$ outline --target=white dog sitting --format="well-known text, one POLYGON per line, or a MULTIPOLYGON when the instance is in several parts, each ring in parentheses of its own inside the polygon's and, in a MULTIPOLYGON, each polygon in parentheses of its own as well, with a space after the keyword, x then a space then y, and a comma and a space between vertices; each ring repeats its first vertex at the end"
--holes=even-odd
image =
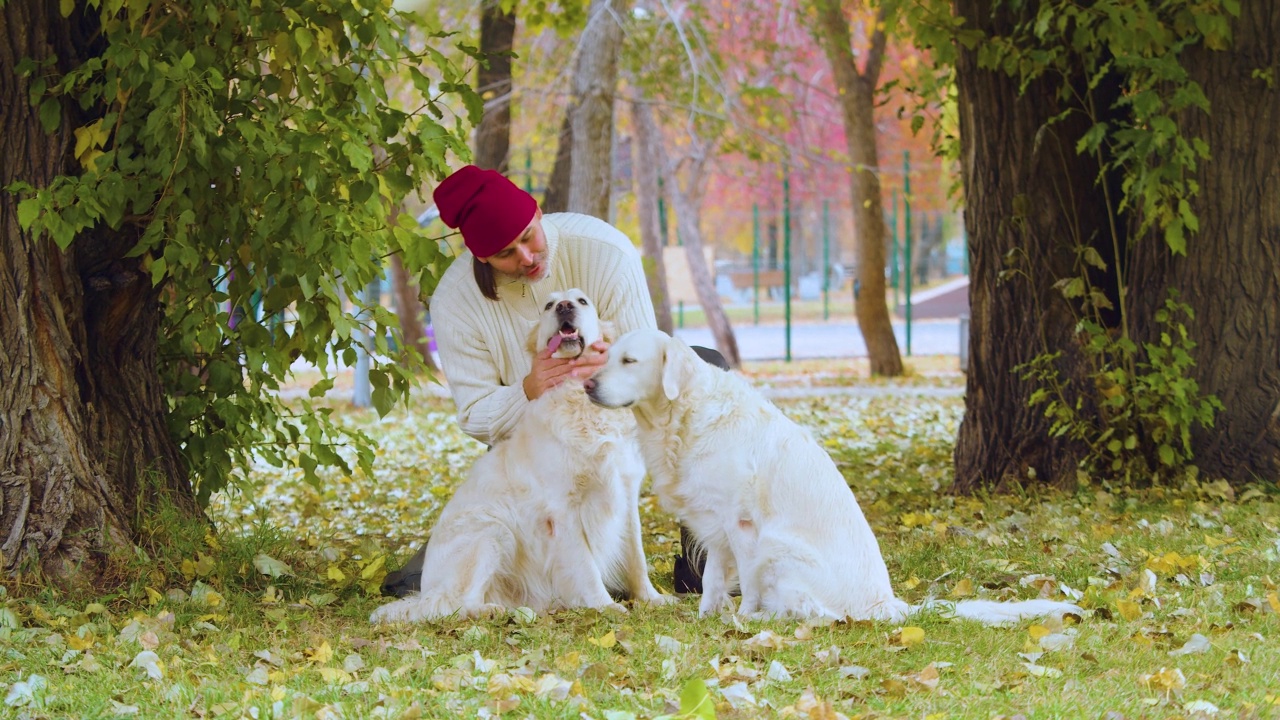
MULTIPOLYGON (((741 613, 774 616, 900 620, 916 609, 896 597, 876 539, 843 476, 820 444, 738 376, 704 364, 683 341, 656 330, 638 330, 622 336, 611 348, 607 364, 584 384, 588 395, 597 404, 611 408, 631 407, 638 421, 642 450, 660 502, 693 532, 706 554, 701 614, 732 608, 731 590, 741 587, 741 613)), ((1069 603, 1034 600, 1020 602, 967 601, 954 604, 955 614, 994 625, 1034 616, 1081 611, 1069 603)))
MULTIPOLYGON (((372 622, 413 621, 498 614, 524 605, 538 613, 565 608, 624 608, 613 601, 610 590, 638 601, 652 603, 674 602, 674 598, 659 594, 648 578, 638 511, 638 496, 645 469, 635 438, 635 421, 629 412, 599 408, 586 398, 581 381, 569 379, 529 404, 512 434, 479 458, 443 510, 433 530, 424 557, 421 593, 388 604, 373 612, 372 622)), ((551 294, 531 343, 531 349, 549 347, 556 357, 571 358, 591 351, 591 344, 605 337, 594 304, 578 289, 551 294)))

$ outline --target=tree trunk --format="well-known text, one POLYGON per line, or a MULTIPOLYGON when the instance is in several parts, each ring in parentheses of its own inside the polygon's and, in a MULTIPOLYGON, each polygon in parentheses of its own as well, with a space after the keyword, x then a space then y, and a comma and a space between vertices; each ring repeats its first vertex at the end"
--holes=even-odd
MULTIPOLYGON (((670 189, 670 193, 677 218, 677 227, 686 255, 692 281, 715 341, 717 348, 732 368, 739 368, 741 364, 740 354, 732 327, 722 305, 710 270, 707 266, 703 252, 703 242, 700 230, 700 214, 706 179, 705 175, 706 151, 696 154, 687 161, 690 166, 687 176, 686 186, 682 189, 674 171, 669 173, 665 186, 670 189)), ((665 169, 670 166, 661 158, 657 164, 665 169)), ((665 158, 665 151, 656 157, 665 158)))
POLYGON ((573 152, 573 142, 572 119, 575 109, 571 103, 566 109, 558 137, 557 152, 551 174, 548 179, 541 208, 544 213, 565 212, 569 206, 569 191, 573 152))
MULTIPOLYGON (((200 516, 182 459, 168 432, 156 356, 161 295, 134 260, 122 257, 135 241, 131 234, 93 231, 77 239, 68 251, 19 228, 16 197, 0 192, 0 526, 1 563, 6 573, 39 569, 53 583, 88 587, 111 571, 111 558, 130 551, 148 516, 164 501, 191 518, 200 516)), ((78 7, 69 19, 62 19, 55 4, 39 0, 12 0, 0 7, 0 158, 0 187, 19 180, 42 188, 60 174, 75 172, 73 129, 91 119, 73 102, 63 102, 60 127, 51 135, 44 132, 29 98, 29 80, 14 73, 19 60, 57 57, 56 69, 64 73, 101 48, 95 12, 78 7)))
POLYGON ((574 77, 572 125, 573 161, 570 167, 568 209, 607 220, 609 216, 609 201, 612 184, 613 106, 617 75, 617 56, 623 39, 621 22, 629 4, 626 0, 592 0, 589 8, 587 25, 582 37, 574 77))
POLYGON ((853 53, 848 22, 837 0, 818 0, 817 34, 829 61, 838 90, 847 145, 850 157, 852 201, 856 238, 857 278, 861 289, 855 308, 858 323, 868 349, 871 373, 875 375, 895 376, 902 375, 903 367, 886 300, 885 268, 886 264, 885 239, 888 235, 883 210, 883 201, 878 172, 879 165, 876 139, 875 96, 885 49, 884 8, 878 13, 865 68, 859 73, 853 53))
POLYGON ((401 257, 397 254, 391 256, 391 269, 392 289, 396 312, 400 322, 404 347, 416 350, 422 358, 425 366, 430 372, 435 373, 437 369, 429 349, 429 345, 425 332, 425 322, 426 308, 420 299, 419 287, 404 267, 401 257))
POLYGON ((500 0, 485 0, 481 7, 480 40, 479 50, 486 56, 486 62, 477 69, 477 91, 485 101, 484 115, 475 133, 475 165, 495 170, 506 175, 508 170, 510 138, 512 85, 512 62, 511 55, 516 27, 515 12, 503 13, 500 0))
POLYGON ((631 106, 637 152, 642 161, 634 164, 637 176, 637 211, 643 250, 645 275, 657 317, 658 328, 671 335, 674 330, 664 257, 664 247, 660 230, 658 169, 653 161, 643 161, 658 157, 657 145, 662 141, 650 107, 641 101, 632 101, 631 106))
MULTIPOLYGON (((1093 157, 1076 154, 1075 143, 1089 125, 1081 112, 1051 127, 1048 120, 1067 109, 1057 94, 1059 79, 1035 81, 1020 94, 1018 78, 978 67, 978 50, 960 47, 957 63, 962 169, 966 201, 965 219, 971 252, 970 368, 967 376, 966 407, 955 450, 957 492, 1034 478, 1046 481, 1072 480, 1083 449, 1060 437, 1050 438, 1043 409, 1028 406, 1035 384, 1021 380, 1014 368, 1047 351, 1063 350, 1058 366, 1064 380, 1080 383, 1085 369, 1073 332, 1076 317, 1060 293, 1051 287, 1055 279, 1075 275, 1072 247, 1083 238, 1109 239, 1106 208, 1094 183, 1100 171, 1093 157), (1006 256, 1012 257, 1018 274, 1002 280, 1006 256)), ((955 13, 991 36, 1010 32, 1016 20, 1004 3, 993 13, 992 0, 955 0, 955 13)))
POLYGON ((1178 120, 1185 133, 1208 141, 1212 159, 1201 163, 1195 178, 1202 190, 1193 205, 1201 230, 1187 238, 1187 255, 1174 257, 1161 238, 1144 238, 1136 250, 1132 283, 1135 293, 1135 326, 1140 337, 1154 338, 1159 329, 1152 318, 1165 299, 1164 287, 1178 288, 1181 300, 1195 309, 1195 320, 1188 322, 1189 335, 1196 343, 1194 376, 1204 393, 1216 395, 1225 406, 1212 427, 1192 434, 1196 463, 1205 475, 1240 482, 1280 477, 1280 171, 1280 89, 1253 73, 1264 69, 1280 80, 1280 6, 1271 0, 1244 0, 1240 18, 1232 23, 1233 43, 1227 51, 1212 51, 1200 46, 1187 50, 1182 63, 1210 101, 1210 113, 1190 112, 1178 120))

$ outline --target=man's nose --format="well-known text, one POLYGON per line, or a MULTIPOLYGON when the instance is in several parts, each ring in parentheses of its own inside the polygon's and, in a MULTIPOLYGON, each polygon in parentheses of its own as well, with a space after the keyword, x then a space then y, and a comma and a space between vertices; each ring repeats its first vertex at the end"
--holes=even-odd
POLYGON ((531 264, 534 258, 534 254, 526 247, 518 247, 517 250, 521 264, 525 264, 526 265, 531 264))

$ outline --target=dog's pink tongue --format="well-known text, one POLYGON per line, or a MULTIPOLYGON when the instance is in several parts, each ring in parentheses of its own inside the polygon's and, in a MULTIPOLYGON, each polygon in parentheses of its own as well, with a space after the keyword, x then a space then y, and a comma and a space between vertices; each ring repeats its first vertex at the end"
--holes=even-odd
POLYGON ((547 347, 550 353, 555 353, 563 340, 563 336, 559 334, 555 334, 550 340, 547 347))

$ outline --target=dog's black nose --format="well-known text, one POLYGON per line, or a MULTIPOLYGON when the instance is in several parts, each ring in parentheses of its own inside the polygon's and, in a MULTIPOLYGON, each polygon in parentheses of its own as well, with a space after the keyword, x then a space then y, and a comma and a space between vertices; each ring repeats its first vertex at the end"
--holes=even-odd
POLYGON ((559 315, 572 315, 574 312, 574 305, 572 301, 566 300, 557 303, 556 308, 556 313, 559 315))

